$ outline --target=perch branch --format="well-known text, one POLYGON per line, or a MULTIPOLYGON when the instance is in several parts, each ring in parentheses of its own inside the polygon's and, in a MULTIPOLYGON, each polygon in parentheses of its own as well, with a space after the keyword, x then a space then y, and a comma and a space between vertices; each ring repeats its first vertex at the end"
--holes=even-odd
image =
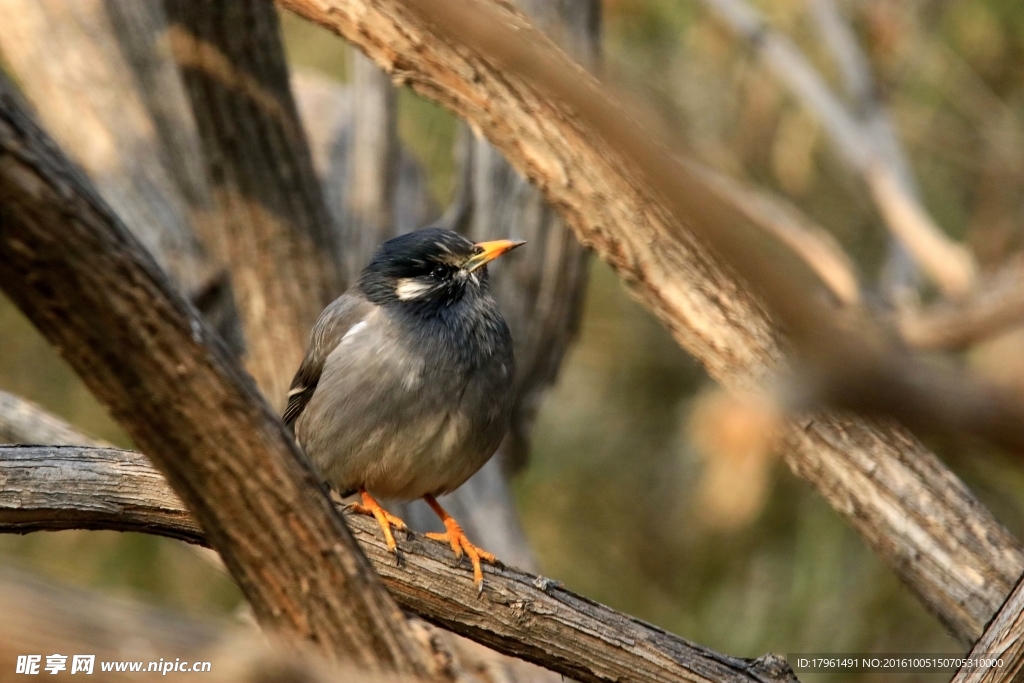
MULTIPOLYGON (((523 658, 582 682, 663 683, 678 681, 769 683, 795 680, 784 661, 772 655, 753 661, 722 655, 581 597, 544 578, 503 567, 487 568, 484 594, 478 598, 468 566, 451 567, 450 548, 415 534, 399 538, 404 560, 398 567, 382 541, 375 521, 361 515, 345 515, 349 528, 400 606, 429 621, 509 655, 523 658)), ((76 447, 0 446, 0 453, 0 532, 15 533, 74 528, 143 531, 206 545, 203 531, 163 478, 139 452, 76 447)))

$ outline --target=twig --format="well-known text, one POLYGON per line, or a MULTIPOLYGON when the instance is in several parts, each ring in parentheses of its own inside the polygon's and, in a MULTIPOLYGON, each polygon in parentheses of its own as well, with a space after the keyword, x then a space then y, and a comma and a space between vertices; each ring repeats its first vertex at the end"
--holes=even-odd
POLYGON ((30 444, 71 445, 102 447, 111 447, 111 445, 99 439, 85 435, 73 426, 30 401, 0 390, 0 443, 30 444))
POLYGON ((884 111, 878 105, 866 112, 868 119, 862 123, 843 105, 800 51, 787 37, 772 29, 755 9, 743 0, 704 0, 705 4, 723 20, 769 64, 776 74, 804 104, 819 117, 841 155, 866 181, 889 229, 898 236, 923 269, 943 292, 951 296, 962 295, 971 288, 977 270, 973 258, 967 250, 947 237, 924 209, 914 191, 909 170, 884 111))
MULTIPOLYGON (((415 534, 399 538, 403 559, 399 567, 381 540, 375 520, 359 515, 345 515, 348 526, 400 605, 432 622, 509 655, 523 658, 583 682, 644 683, 686 681, 769 683, 795 680, 787 665, 772 655, 753 661, 722 655, 581 597, 550 580, 505 567, 485 568, 485 593, 478 597, 468 565, 452 566, 450 548, 415 534)), ((0 446, 0 475, 7 484, 0 492, 0 532, 15 533, 74 528, 144 531, 205 545, 204 533, 161 476, 139 452, 75 447, 20 447, 0 446)))
POLYGON ((961 351, 1024 322, 1024 264, 1017 260, 985 279, 965 299, 954 301, 941 301, 928 307, 898 311, 897 323, 900 333, 905 342, 913 348, 932 351, 961 351))

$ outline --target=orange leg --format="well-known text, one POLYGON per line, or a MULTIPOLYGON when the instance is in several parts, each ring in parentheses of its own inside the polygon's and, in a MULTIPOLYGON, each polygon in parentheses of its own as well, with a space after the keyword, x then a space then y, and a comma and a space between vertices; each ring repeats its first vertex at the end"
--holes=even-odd
POLYGON ((461 560, 464 553, 469 556, 473 567, 474 581, 480 594, 483 589, 483 576, 481 566, 481 559, 493 565, 499 563, 494 555, 472 544, 467 538, 458 522, 447 513, 439 504, 433 496, 428 495, 423 498, 444 523, 447 531, 443 533, 426 533, 428 538, 449 543, 455 554, 457 560, 461 560))
POLYGON ((362 486, 358 491, 362 499, 363 504, 353 503, 347 506, 348 510, 357 513, 371 515, 375 517, 381 528, 389 551, 397 556, 398 552, 396 543, 391 530, 392 525, 398 529, 405 529, 406 525, 403 521, 384 510, 380 505, 362 486))

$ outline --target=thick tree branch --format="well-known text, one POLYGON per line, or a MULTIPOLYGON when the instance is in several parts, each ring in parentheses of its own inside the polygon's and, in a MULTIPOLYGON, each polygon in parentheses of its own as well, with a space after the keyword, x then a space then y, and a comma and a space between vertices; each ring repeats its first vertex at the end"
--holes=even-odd
POLYGON ((966 666, 960 669, 954 677, 951 683, 1008 683, 1021 680, 1020 676, 1024 669, 1024 581, 1020 581, 992 620, 967 656, 969 660, 983 660, 1002 659, 1002 666, 966 666))
MULTIPOLYGON (((487 58, 478 48, 450 35, 399 0, 279 0, 282 5, 341 34, 419 94, 443 104, 485 134, 518 171, 536 183, 584 244, 591 246, 617 270, 635 296, 668 326, 681 345, 704 363, 711 375, 730 387, 750 387, 778 368, 782 355, 778 332, 745 286, 671 217, 663 199, 653 196, 646 181, 577 114, 487 58)), ((950 629, 968 643, 977 638, 1024 568, 1021 546, 945 467, 917 441, 892 424, 820 415, 791 426, 785 436, 787 461, 798 474, 808 479, 950 629)), ((515 45, 526 50, 535 44, 522 18, 504 15, 519 30, 515 45)), ((583 70, 572 74, 581 87, 592 87, 583 70)), ((607 116, 619 116, 613 105, 608 106, 607 116)))
MULTIPOLYGON (((360 515, 345 516, 347 524, 400 606, 432 622, 504 653, 531 661, 580 681, 638 683, 689 681, 765 683, 795 680, 784 661, 772 655, 753 661, 722 655, 576 595, 549 580, 508 568, 487 568, 484 595, 478 598, 467 564, 452 568, 450 548, 414 534, 399 538, 404 560, 398 567, 384 545, 374 520, 360 515)), ((204 532, 160 475, 141 454, 131 451, 77 447, 8 446, 0 448, 0 534, 76 528, 144 531, 205 545, 204 532)))
POLYGON ((430 657, 409 635, 406 621, 385 592, 327 498, 318 491, 319 480, 283 425, 188 303, 178 295, 151 258, 92 189, 85 177, 72 165, 23 110, 7 82, 0 79, 0 286, 76 371, 162 471, 202 525, 263 625, 289 638, 309 640, 330 657, 348 659, 364 668, 424 674, 430 657))

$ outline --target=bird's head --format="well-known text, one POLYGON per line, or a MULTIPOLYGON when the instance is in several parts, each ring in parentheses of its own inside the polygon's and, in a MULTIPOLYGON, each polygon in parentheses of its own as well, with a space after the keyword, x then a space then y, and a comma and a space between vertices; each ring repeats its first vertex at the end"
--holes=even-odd
POLYGON ((360 276, 359 287, 370 300, 380 305, 403 304, 413 310, 427 311, 452 305, 466 297, 475 297, 487 292, 487 263, 524 243, 523 241, 503 240, 475 243, 455 232, 437 228, 427 228, 391 239, 383 243, 360 276))

